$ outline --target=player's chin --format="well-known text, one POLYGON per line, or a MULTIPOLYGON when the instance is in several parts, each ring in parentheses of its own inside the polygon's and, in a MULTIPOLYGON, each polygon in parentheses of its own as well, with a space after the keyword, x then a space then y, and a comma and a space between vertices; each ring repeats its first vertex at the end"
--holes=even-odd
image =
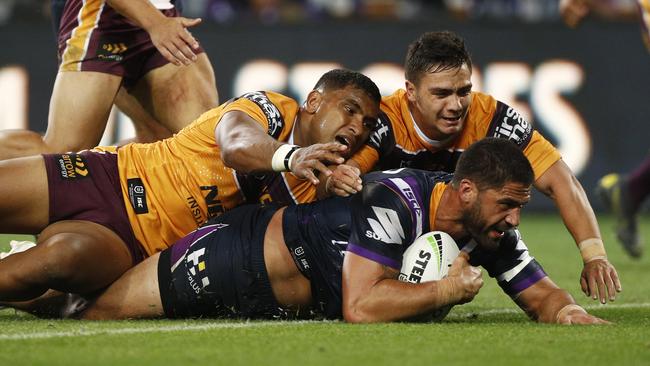
POLYGON ((462 130, 463 125, 461 121, 453 122, 448 121, 443 119, 439 125, 439 129, 444 135, 449 136, 454 135, 458 133, 462 130))
POLYGON ((499 235, 499 232, 495 230, 489 230, 488 232, 484 233, 480 239, 480 244, 483 249, 491 251, 495 251, 499 249, 499 245, 501 238, 504 235, 499 235))

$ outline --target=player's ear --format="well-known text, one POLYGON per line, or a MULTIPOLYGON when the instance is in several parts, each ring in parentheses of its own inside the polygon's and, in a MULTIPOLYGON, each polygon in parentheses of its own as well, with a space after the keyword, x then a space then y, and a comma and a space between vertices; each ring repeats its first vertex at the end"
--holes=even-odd
POLYGON ((460 181, 458 192, 459 192, 459 196, 461 200, 464 204, 473 204, 476 199, 478 195, 478 187, 470 179, 465 178, 460 181))
POLYGON ((405 88, 408 100, 411 102, 415 102, 416 100, 416 87, 414 83, 406 79, 405 84, 405 88))
POLYGON ((323 95, 321 91, 317 90, 312 90, 308 95, 305 104, 305 109, 308 113, 313 114, 317 111, 322 101, 323 97, 323 95))

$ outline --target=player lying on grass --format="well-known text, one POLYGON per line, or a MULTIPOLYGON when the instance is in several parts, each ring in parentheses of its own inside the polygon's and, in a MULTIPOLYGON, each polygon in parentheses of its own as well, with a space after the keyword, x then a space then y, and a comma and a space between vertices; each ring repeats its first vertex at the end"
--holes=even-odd
MULTIPOLYGON (((472 143, 486 137, 497 137, 514 141, 531 162, 535 175, 535 187, 553 200, 566 226, 580 251, 584 263, 580 278, 581 287, 585 294, 604 303, 613 300, 621 287, 616 270, 608 260, 596 218, 581 184, 561 158, 560 153, 513 108, 489 95, 472 91, 472 61, 462 38, 452 32, 428 32, 420 36, 409 47, 404 66, 406 79, 404 88, 382 99, 379 126, 371 136, 367 145, 353 156, 349 164, 358 166, 363 174, 373 169, 385 170, 405 167, 453 172, 459 155, 472 143)), ((328 183, 336 193, 338 175, 334 174, 328 183)))
POLYGON ((279 318, 322 316, 329 318, 342 318, 350 322, 384 322, 408 319, 447 306, 471 301, 483 284, 481 270, 474 266, 482 265, 502 288, 531 318, 541 322, 592 324, 607 323, 579 307, 566 291, 558 288, 529 253, 517 230, 521 209, 529 200, 534 175, 529 162, 515 145, 505 139, 485 139, 470 147, 460 159, 455 175, 408 169, 371 173, 365 176, 363 191, 350 197, 336 197, 317 202, 281 208, 267 205, 242 206, 212 220, 168 249, 147 259, 115 282, 79 316, 86 319, 134 318, 166 316, 171 318, 194 317, 279 318), (463 250, 449 270, 449 276, 441 280, 417 284, 398 281, 403 252, 419 235, 434 230, 448 232, 463 250))
POLYGON ((80 294, 88 294, 103 289, 144 258, 168 247, 211 218, 243 203, 245 181, 259 182, 257 178, 246 178, 243 173, 265 173, 266 177, 280 181, 279 188, 266 195, 264 199, 309 201, 315 198, 316 171, 326 176, 330 172, 325 164, 340 163, 364 143, 377 120, 380 96, 377 86, 367 76, 348 70, 331 70, 321 77, 303 105, 287 97, 271 92, 250 93, 207 112, 172 138, 152 144, 132 144, 117 148, 97 149, 69 154, 37 156, 0 161, 0 232, 39 234, 37 247, 0 259, 0 301, 22 301, 34 299, 49 289, 80 294))

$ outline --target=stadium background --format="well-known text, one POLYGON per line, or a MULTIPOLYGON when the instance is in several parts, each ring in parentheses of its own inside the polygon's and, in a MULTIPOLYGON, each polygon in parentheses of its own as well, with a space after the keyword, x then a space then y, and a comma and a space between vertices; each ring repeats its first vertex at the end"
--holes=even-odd
MULTIPOLYGON (((221 102, 249 90, 270 89, 302 99, 323 71, 338 66, 361 70, 373 78, 386 95, 403 85, 402 62, 408 43, 425 31, 447 29, 457 32, 465 38, 475 63, 475 89, 487 92, 522 111, 558 148, 590 194, 598 178, 611 171, 626 171, 634 167, 648 151, 650 104, 650 56, 642 45, 637 22, 609 22, 590 20, 576 30, 568 29, 556 15, 556 2, 550 1, 533 16, 514 7, 503 8, 501 13, 477 9, 460 17, 444 8, 443 2, 403 1, 373 1, 385 7, 363 7, 361 1, 346 15, 312 11, 305 4, 319 2, 269 1, 277 12, 265 13, 254 7, 265 1, 254 2, 185 0, 187 14, 206 18, 204 24, 192 30, 210 57, 216 73, 221 102)), ((47 2, 33 0, 14 5, 12 15, 5 16, 0 28, 0 128, 30 128, 37 131, 45 131, 50 94, 56 73, 56 51, 53 33, 47 14, 47 2)), ((106 144, 128 137, 132 132, 124 116, 116 113, 102 143, 106 144)), ((545 210, 553 206, 551 201, 537 194, 531 203, 531 209, 545 210)), ((517 1, 492 1, 513 4, 517 1)), ((597 200, 591 202, 599 209, 597 200)), ((0 21, 3 13, 0 5, 0 21)))

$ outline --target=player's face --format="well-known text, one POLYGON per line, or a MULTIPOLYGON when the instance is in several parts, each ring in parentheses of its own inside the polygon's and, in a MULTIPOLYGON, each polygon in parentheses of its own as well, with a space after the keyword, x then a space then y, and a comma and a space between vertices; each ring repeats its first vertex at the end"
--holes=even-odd
POLYGON ((484 248, 490 250, 494 250, 498 249, 499 242, 503 236, 504 232, 519 225, 521 208, 530 200, 531 188, 518 183, 507 183, 500 189, 489 189, 478 193, 477 197, 472 207, 470 207, 464 215, 466 228, 479 245, 484 248))
POLYGON ((417 81, 417 85, 410 81, 406 81, 406 87, 410 110, 416 122, 420 128, 429 138, 440 141, 444 140, 458 133, 462 130, 471 100, 471 69, 464 63, 460 68, 426 73, 417 81))
POLYGON ((371 99, 365 91, 348 85, 344 89, 324 91, 321 95, 321 99, 315 111, 310 128, 311 143, 339 142, 349 148, 341 154, 344 158, 348 158, 362 146, 368 138, 371 131, 376 127, 379 110, 379 104, 371 99))

